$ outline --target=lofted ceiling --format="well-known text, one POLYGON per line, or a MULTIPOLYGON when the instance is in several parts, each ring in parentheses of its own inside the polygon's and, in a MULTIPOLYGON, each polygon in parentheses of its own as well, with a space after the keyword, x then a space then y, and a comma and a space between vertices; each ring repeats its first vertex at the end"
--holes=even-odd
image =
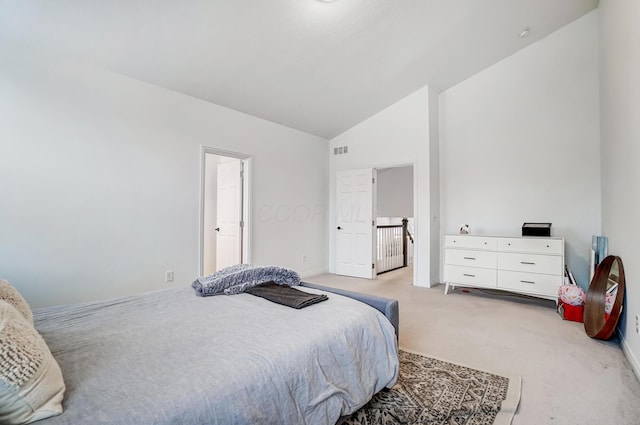
POLYGON ((448 88, 549 34, 597 7, 598 0, 338 0, 332 2, 307 0, 0 0, 0 37, 14 43, 48 49, 147 82, 326 138, 332 138, 423 86, 430 85, 439 91, 448 88), (518 35, 525 26, 530 28, 528 36, 521 39, 518 35))

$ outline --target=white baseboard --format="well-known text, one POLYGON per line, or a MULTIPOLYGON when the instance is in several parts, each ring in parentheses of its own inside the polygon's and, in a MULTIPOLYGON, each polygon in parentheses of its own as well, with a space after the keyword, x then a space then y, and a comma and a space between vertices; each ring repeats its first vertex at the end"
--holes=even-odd
POLYGON ((417 280, 414 282, 414 286, 429 288, 433 286, 428 280, 417 280))
POLYGON ((327 268, 321 268, 323 269, 308 270, 300 273, 300 277, 303 279, 323 274, 329 273, 329 272, 327 268))
POLYGON ((631 350, 624 337, 618 332, 618 335, 620 339, 623 352, 628 360, 637 379, 640 381, 640 363, 634 354, 631 350))

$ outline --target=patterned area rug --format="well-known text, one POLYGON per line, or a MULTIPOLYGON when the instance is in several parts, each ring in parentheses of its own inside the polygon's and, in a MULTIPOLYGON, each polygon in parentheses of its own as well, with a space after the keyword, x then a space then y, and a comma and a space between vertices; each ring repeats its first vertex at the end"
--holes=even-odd
POLYGON ((350 417, 344 424, 353 425, 389 425, 393 424, 420 425, 501 425, 510 424, 519 402, 521 377, 505 377, 457 365, 406 351, 400 350, 400 374, 397 384, 390 390, 380 392, 366 405, 350 417))

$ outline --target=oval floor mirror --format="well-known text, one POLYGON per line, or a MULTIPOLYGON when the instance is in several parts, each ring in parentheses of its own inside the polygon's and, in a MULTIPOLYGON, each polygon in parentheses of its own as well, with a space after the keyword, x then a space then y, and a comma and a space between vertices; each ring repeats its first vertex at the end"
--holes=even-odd
POLYGON ((625 278, 622 260, 616 256, 608 256, 599 264, 588 289, 584 312, 584 325, 586 333, 593 338, 608 340, 615 330, 622 308, 625 289, 625 278))

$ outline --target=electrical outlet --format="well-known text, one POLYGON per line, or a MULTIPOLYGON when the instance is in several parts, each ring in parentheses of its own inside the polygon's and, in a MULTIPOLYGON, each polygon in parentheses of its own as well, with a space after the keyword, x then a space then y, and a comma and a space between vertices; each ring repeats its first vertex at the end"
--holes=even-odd
POLYGON ((636 332, 639 336, 640 334, 640 317, 637 313, 635 316, 635 324, 636 332))
POLYGON ((165 272, 165 281, 168 282, 172 282, 174 279, 174 272, 171 270, 165 272))
POLYGON ((307 261, 307 257, 306 255, 302 255, 301 260, 302 262, 306 262, 307 261))

